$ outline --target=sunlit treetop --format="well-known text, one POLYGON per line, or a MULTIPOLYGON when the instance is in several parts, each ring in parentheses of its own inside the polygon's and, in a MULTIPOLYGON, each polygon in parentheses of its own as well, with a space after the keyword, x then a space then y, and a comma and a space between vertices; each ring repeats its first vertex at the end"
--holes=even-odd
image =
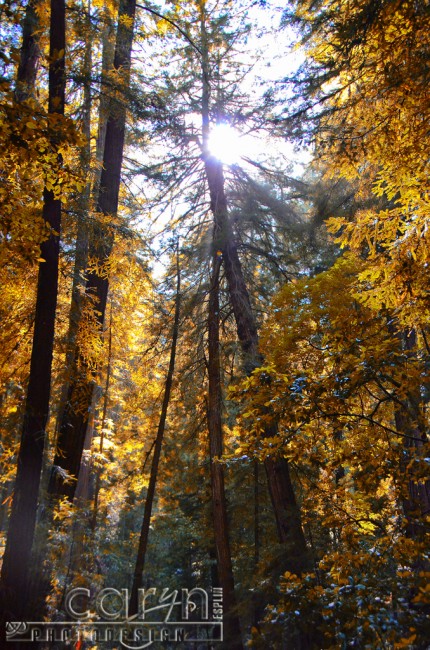
POLYGON ((352 225, 340 220, 331 223, 331 230, 340 234, 340 243, 369 258, 371 263, 362 276, 363 299, 372 307, 397 308, 400 319, 406 324, 411 324, 418 318, 420 322, 429 322, 429 308, 426 289, 429 258, 428 220, 430 216, 429 199, 429 131, 430 106, 428 99, 430 40, 430 17, 424 3, 386 1, 379 4, 357 0, 353 3, 331 2, 294 2, 297 22, 304 30, 309 59, 298 76, 296 87, 304 101, 298 104, 296 118, 306 124, 307 118, 316 119, 315 143, 317 153, 333 176, 341 175, 349 179, 358 178, 366 192, 369 187, 380 200, 381 209, 360 212, 352 225))

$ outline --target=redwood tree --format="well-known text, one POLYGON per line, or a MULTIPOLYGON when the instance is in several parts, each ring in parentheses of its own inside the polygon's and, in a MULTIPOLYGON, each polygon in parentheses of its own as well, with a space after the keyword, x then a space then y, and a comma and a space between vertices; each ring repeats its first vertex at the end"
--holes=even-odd
POLYGON ((221 411, 222 405, 219 340, 220 307, 219 302, 219 277, 221 265, 221 261, 215 250, 209 297, 208 330, 208 399, 207 412, 209 440, 212 499, 212 512, 218 576, 219 583, 223 591, 223 597, 225 608, 225 630, 228 647, 234 650, 243 650, 241 639, 241 630, 234 587, 234 579, 230 548, 223 465, 219 462, 223 453, 223 433, 221 411))
MULTIPOLYGON (((215 246, 222 254, 230 300, 236 323, 238 336, 244 355, 244 365, 246 373, 250 374, 256 368, 262 366, 263 360, 259 350, 258 328, 244 277, 235 239, 228 212, 228 207, 224 184, 223 164, 209 152, 210 118, 210 74, 208 60, 208 47, 206 31, 206 15, 202 5, 201 16, 202 51, 201 55, 202 75, 202 119, 203 157, 210 196, 210 206, 214 221, 215 231, 215 246)), ((272 458, 268 457, 264 463, 280 541, 288 546, 287 566, 295 572, 300 572, 308 562, 305 539, 301 524, 299 508, 295 496, 287 460, 282 457, 272 458)), ((277 432, 276 423, 267 427, 266 436, 273 437, 277 432)))
POLYGON ((27 5, 23 23, 22 44, 20 52, 20 58, 17 76, 17 82, 15 92, 15 97, 17 101, 22 102, 33 94, 35 85, 36 77, 39 65, 40 53, 38 29, 40 29, 39 22, 36 11, 36 2, 30 0, 27 5))
MULTIPOLYGON (((121 0, 119 8, 114 62, 113 67, 120 77, 119 100, 112 99, 106 128, 102 171, 96 207, 96 211, 108 217, 117 215, 125 135, 126 115, 126 104, 124 94, 128 87, 129 80, 136 4, 135 0, 121 0)), ((72 501, 76 490, 76 481, 80 468, 89 413, 91 406, 97 369, 90 369, 78 345, 76 351, 76 367, 80 369, 80 374, 72 378, 68 392, 68 397, 59 429, 53 470, 49 487, 49 492, 59 497, 65 496, 72 501)), ((108 263, 114 240, 113 229, 100 224, 93 234, 89 249, 89 257, 98 269, 87 272, 86 289, 86 299, 93 303, 96 323, 101 329, 104 323, 109 283, 108 274, 98 271, 108 263)))
MULTIPOLYGON (((14 619, 23 615, 27 607, 27 595, 31 566, 31 553, 35 530, 39 489, 45 441, 45 429, 48 422, 55 321, 58 287, 58 269, 61 220, 61 201, 57 191, 44 189, 43 217, 51 229, 48 239, 41 244, 41 257, 44 261, 39 264, 35 318, 30 370, 15 485, 7 541, 2 565, 1 584, 3 616, 14 619)), ((51 0, 50 33, 49 98, 49 114, 64 115, 65 95, 65 0, 51 0)), ((50 140, 54 150, 57 144, 57 135, 55 131, 50 140)))

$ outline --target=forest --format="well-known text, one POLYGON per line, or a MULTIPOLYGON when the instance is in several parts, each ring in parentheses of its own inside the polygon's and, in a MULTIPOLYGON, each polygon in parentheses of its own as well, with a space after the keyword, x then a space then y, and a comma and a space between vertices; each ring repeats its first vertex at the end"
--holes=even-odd
POLYGON ((430 452, 427 429, 430 415, 430 0, 116 0, 1 0, 0 11, 0 648, 108 649, 320 650, 430 648, 430 452))

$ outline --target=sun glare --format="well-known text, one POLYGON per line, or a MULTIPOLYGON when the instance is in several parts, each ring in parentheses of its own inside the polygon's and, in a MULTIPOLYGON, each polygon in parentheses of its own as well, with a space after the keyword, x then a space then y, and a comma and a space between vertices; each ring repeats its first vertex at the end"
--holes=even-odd
POLYGON ((271 155, 272 163, 279 158, 289 162, 292 173, 298 174, 303 171, 303 167, 309 163, 312 157, 312 153, 309 148, 297 149, 292 142, 285 140, 274 142, 273 140, 252 134, 242 134, 229 124, 221 123, 212 127, 209 139, 209 152, 223 163, 229 165, 246 162, 246 158, 257 163, 271 155))
POLYGON ((241 136, 232 126, 224 123, 220 123, 213 127, 209 139, 209 150, 212 155, 225 164, 233 164, 238 162, 242 156, 246 156, 248 147, 245 136, 241 136))

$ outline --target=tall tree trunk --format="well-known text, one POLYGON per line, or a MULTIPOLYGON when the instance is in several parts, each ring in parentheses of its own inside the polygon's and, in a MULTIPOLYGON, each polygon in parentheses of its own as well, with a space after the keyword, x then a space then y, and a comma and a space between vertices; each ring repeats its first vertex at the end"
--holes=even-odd
MULTIPOLYGON (((202 5, 201 20, 202 48, 202 120, 203 156, 210 195, 210 205, 214 220, 214 245, 222 254, 230 298, 236 322, 238 337, 243 350, 245 371, 248 375, 256 368, 262 365, 263 359, 258 349, 259 345, 258 330, 243 272, 231 223, 229 218, 222 163, 210 154, 208 146, 210 130, 210 77, 204 8, 202 5)), ((286 564, 291 571, 299 573, 308 565, 309 561, 304 534, 301 524, 300 512, 295 496, 287 460, 282 457, 266 459, 264 463, 280 542, 288 545, 286 564)), ((265 434, 268 438, 278 435, 276 423, 267 427, 265 434)))
MULTIPOLYGON (((34 2, 29 2, 26 7, 24 18, 22 24, 22 42, 20 50, 20 59, 17 74, 14 98, 17 103, 23 102, 34 94, 36 77, 39 66, 40 54, 39 42, 37 32, 39 25, 34 2)), ((3 530, 9 509, 5 502, 10 495, 13 489, 13 480, 8 480, 3 486, 0 493, 0 530, 3 530)))
MULTIPOLYGON (((206 168, 211 197, 211 206, 218 229, 218 237, 217 246, 222 253, 231 302, 237 326, 238 337, 243 349, 245 370, 248 375, 264 362, 258 350, 258 332, 247 288, 245 283, 234 237, 228 217, 222 169, 222 164, 212 158, 206 158, 206 168)), ((289 464, 284 457, 272 458, 268 457, 264 462, 280 542, 289 545, 289 559, 288 563, 290 570, 301 573, 307 563, 306 543, 301 524, 300 514, 290 476, 289 464)), ((278 434, 276 423, 266 426, 265 436, 270 438, 278 434)))
POLYGON ((101 78, 101 84, 98 111, 98 133, 96 143, 96 150, 95 154, 97 165, 95 172, 93 191, 94 200, 96 204, 100 187, 100 183, 105 143, 107 125, 111 101, 110 97, 112 90, 111 90, 108 76, 114 66, 115 50, 115 41, 114 37, 115 26, 113 16, 118 10, 118 0, 116 0, 110 8, 104 6, 103 13, 102 47, 101 78))
POLYGON ((155 441, 149 481, 140 536, 137 556, 134 573, 130 602, 130 614, 133 615, 138 612, 138 600, 139 590, 142 586, 143 582, 143 574, 148 543, 150 523, 155 493, 160 458, 167 414, 170 399, 176 356, 176 352, 179 329, 181 294, 180 295, 181 285, 179 259, 179 250, 177 250, 177 280, 174 321, 173 327, 169 366, 165 384, 164 394, 157 433, 155 441))
POLYGON ((208 331, 208 378, 209 382, 208 401, 208 424, 210 455, 213 522, 219 584, 223 591, 223 597, 225 608, 224 627, 225 631, 226 647, 233 650, 242 650, 240 621, 237 611, 237 605, 234 588, 234 581, 228 531, 227 507, 224 482, 224 473, 223 466, 219 461, 223 453, 223 436, 221 410, 222 405, 221 390, 219 339, 219 277, 221 262, 215 250, 213 262, 213 272, 210 289, 209 298, 208 331))
MULTIPOLYGON (((88 250, 88 227, 86 221, 86 216, 90 207, 91 184, 90 179, 91 137, 91 118, 92 100, 91 81, 92 59, 92 41, 88 38, 85 46, 81 72, 83 80, 82 120, 81 127, 85 140, 80 150, 80 166, 87 181, 84 190, 77 199, 77 225, 75 247, 75 256, 73 272, 70 310, 69 317, 65 358, 65 372, 62 381, 62 385, 56 421, 54 445, 67 401, 68 391, 71 379, 76 373, 75 358, 77 338, 82 309, 82 292, 84 281, 82 276, 87 264, 88 250)), ((43 617, 45 610, 45 603, 46 597, 50 590, 50 576, 46 563, 37 563, 34 578, 30 583, 31 596, 35 611, 39 612, 38 617, 43 617)), ((36 551, 47 547, 51 530, 55 526, 53 517, 54 513, 52 508, 47 507, 42 510, 40 520, 39 533, 36 542, 36 551)), ((88 0, 87 9, 84 16, 85 26, 89 34, 91 29, 91 0, 88 0)), ((43 487, 45 487, 50 470, 50 460, 45 452, 43 487)), ((72 539, 71 548, 77 548, 74 539, 72 539)), ((73 535, 77 525, 73 526, 73 535)))
MULTIPOLYGON (((112 349, 112 327, 113 321, 112 304, 111 302, 110 315, 108 349, 107 367, 106 374, 106 380, 104 392, 100 436, 99 453, 102 454, 104 447, 104 434, 106 423, 109 392, 111 373, 112 349)), ((93 531, 96 529, 99 504, 99 497, 101 486, 101 469, 96 467, 96 472, 94 492, 93 509, 91 527, 93 531)))
MULTIPOLYGON (((106 130, 102 172, 96 210, 106 216, 113 216, 117 214, 125 134, 126 112, 125 93, 129 85, 133 33, 136 4, 135 0, 121 0, 118 15, 118 22, 114 61, 114 70, 122 75, 119 91, 122 98, 118 101, 111 101, 106 130)), ((97 373, 97 369, 90 370, 78 347, 76 352, 77 358, 76 367, 80 368, 80 376, 73 378, 69 389, 67 402, 59 430, 54 466, 48 491, 58 497, 65 496, 72 502, 76 487, 76 479, 79 473, 88 418, 97 373)), ((86 287, 87 300, 93 301, 97 323, 101 330, 104 321, 109 283, 108 277, 90 271, 87 276, 86 287)), ((114 239, 113 232, 101 224, 93 234, 90 245, 89 258, 96 262, 99 267, 105 267, 111 253, 114 239)))
MULTIPOLYGON (((216 245, 222 254, 230 298, 237 326, 238 337, 243 349, 245 370, 248 375, 263 363, 263 359, 258 350, 258 331, 248 292, 244 278, 234 236, 228 216, 226 195, 225 197, 222 164, 207 154, 204 159, 211 198, 211 206, 217 231, 216 245)), ((282 457, 272 458, 268 457, 264 462, 280 542, 288 545, 288 559, 287 563, 289 570, 300 573, 309 563, 305 539, 301 524, 300 512, 295 496, 287 460, 282 457)), ((273 437, 278 434, 277 423, 266 426, 265 437, 273 437)))
MULTIPOLYGON (((77 340, 82 311, 82 293, 84 281, 83 276, 88 260, 88 237, 89 231, 86 219, 90 206, 91 189, 90 174, 91 152, 91 115, 92 101, 91 82, 92 60, 92 44, 89 38, 85 44, 84 57, 82 68, 83 85, 82 124, 82 130, 85 140, 80 152, 80 164, 87 181, 85 188, 78 200, 78 210, 76 238, 69 321, 68 328, 65 366, 66 372, 63 382, 57 418, 56 432, 58 432, 63 416, 66 405, 70 383, 77 370, 75 365, 77 340)), ((86 15, 86 28, 90 34, 91 26, 91 5, 89 0, 86 15)))
POLYGON ((15 98, 17 102, 21 102, 29 98, 34 94, 36 78, 39 65, 40 55, 39 39, 38 35, 39 21, 35 10, 36 6, 36 0, 30 0, 27 5, 23 23, 22 45, 20 52, 20 58, 17 76, 17 81, 15 91, 15 98))
MULTIPOLYGON (((39 265, 34 332, 28 385, 14 494, 1 578, 2 603, 12 621, 19 619, 27 609, 27 592, 31 567, 31 553, 35 529, 38 498, 45 440, 45 429, 48 420, 55 319, 58 288, 59 236, 61 225, 61 200, 45 189, 44 196, 43 216, 52 228, 50 238, 41 244, 41 256, 45 261, 39 265)), ((65 0, 51 0, 50 33, 49 98, 49 113, 64 114, 65 92, 65 0)))
MULTIPOLYGON (((254 575, 257 576, 259 567, 260 557, 260 506, 259 473, 259 463, 256 459, 254 462, 254 472, 253 476, 254 484, 254 575)), ((254 627, 258 629, 259 623, 263 615, 264 609, 261 600, 261 594, 259 594, 258 590, 255 590, 252 598, 253 606, 253 612, 252 619, 254 627)))
POLYGON ((89 550, 93 542, 93 532, 88 525, 89 506, 91 499, 91 475, 90 456, 94 426, 94 415, 92 411, 88 424, 84 446, 85 458, 81 466, 75 494, 76 511, 68 543, 67 552, 63 558, 62 565, 67 568, 67 572, 60 601, 57 605, 58 609, 64 609, 64 602, 67 593, 84 573, 92 574, 93 564, 89 550))

